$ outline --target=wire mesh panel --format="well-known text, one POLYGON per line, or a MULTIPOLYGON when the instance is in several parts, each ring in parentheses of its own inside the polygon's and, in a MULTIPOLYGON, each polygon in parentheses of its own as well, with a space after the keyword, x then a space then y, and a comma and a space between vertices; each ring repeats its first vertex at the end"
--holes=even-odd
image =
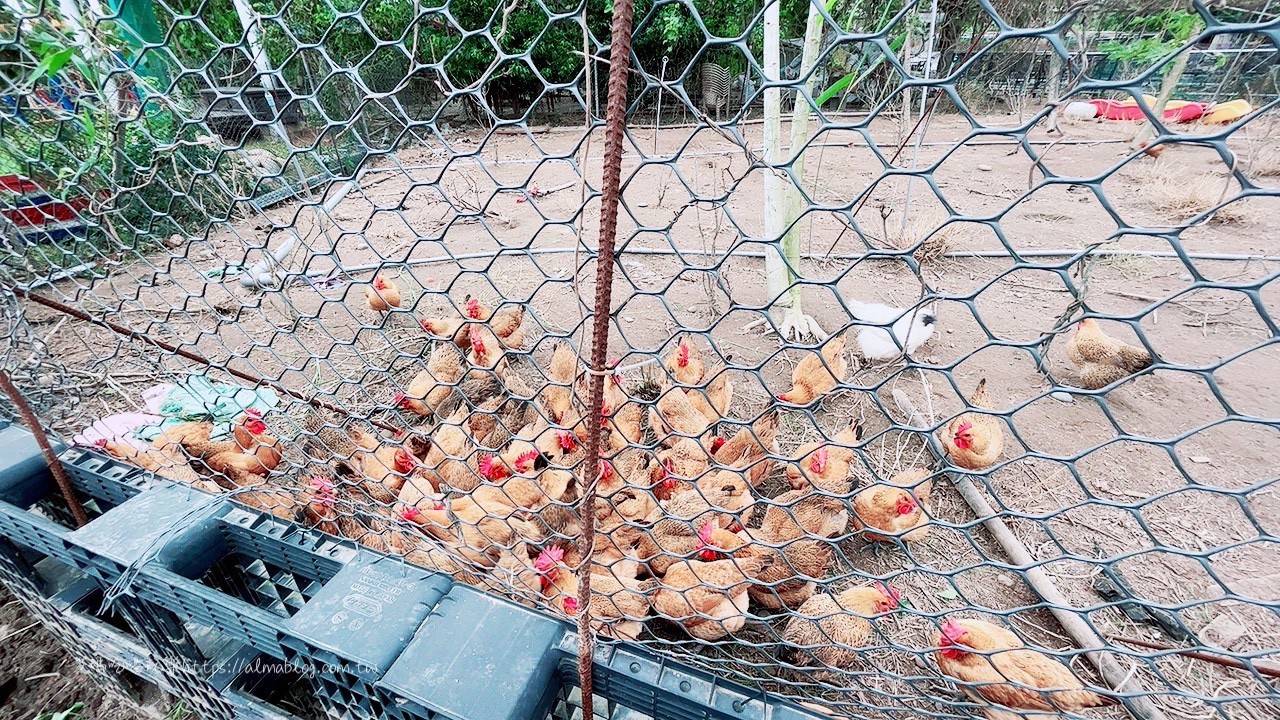
MULTIPOLYGON (((6 372, 54 434, 172 478, 567 618, 588 613, 596 631, 828 713, 856 717, 1086 714, 1143 718, 1275 717, 1277 619, 1277 262, 1276 12, 1269 3, 1024 2, 638 2, 627 96, 618 250, 609 308, 595 306, 610 2, 548 0, 300 0, 47 3, 7 0, 0 6, 0 155, 6 372), (609 312, 609 371, 588 369, 592 313, 609 312), (603 406, 590 406, 585 388, 593 372, 607 374, 603 406), (589 559, 577 542, 587 525, 598 533, 589 559), (578 581, 591 578, 592 602, 579 608, 578 581), (586 455, 598 419, 601 457, 586 455)), ((319 580, 289 572, 241 546, 199 582, 288 619, 313 599, 319 580)))

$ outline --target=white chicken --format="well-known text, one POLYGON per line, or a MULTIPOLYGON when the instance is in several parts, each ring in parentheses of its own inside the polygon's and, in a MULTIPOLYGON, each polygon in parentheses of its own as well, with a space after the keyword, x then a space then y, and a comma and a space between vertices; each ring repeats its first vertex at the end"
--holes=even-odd
POLYGON ((862 326, 858 334, 857 341, 862 354, 868 360, 893 360, 905 354, 910 356, 928 341, 935 332, 937 316, 933 305, 913 309, 901 308, 875 303, 865 303, 846 297, 846 302, 855 319, 874 326, 862 326))

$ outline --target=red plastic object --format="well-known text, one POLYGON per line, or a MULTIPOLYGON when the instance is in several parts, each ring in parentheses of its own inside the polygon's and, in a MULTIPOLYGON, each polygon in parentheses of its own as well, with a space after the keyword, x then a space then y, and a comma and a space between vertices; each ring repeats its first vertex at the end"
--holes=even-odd
POLYGON ((53 238, 82 229, 81 214, 90 204, 90 196, 77 197, 64 202, 49 196, 39 184, 17 175, 0 175, 0 216, 17 227, 21 235, 43 236, 53 238))
MULTIPOLYGON (((1097 109, 1097 117, 1110 120, 1140 121, 1146 118, 1139 106, 1134 101, 1092 100, 1088 103, 1092 105, 1097 109)), ((1189 102, 1172 108, 1167 108, 1163 114, 1164 120, 1176 123, 1189 122, 1199 118, 1208 110, 1210 104, 1204 103, 1189 102)))

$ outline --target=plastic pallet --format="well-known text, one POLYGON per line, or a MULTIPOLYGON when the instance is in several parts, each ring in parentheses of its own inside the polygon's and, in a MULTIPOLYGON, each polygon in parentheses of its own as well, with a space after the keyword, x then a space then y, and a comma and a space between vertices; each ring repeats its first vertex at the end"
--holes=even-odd
MULTIPOLYGON (((30 510, 52 490, 42 466, 23 465, 34 479, 7 472, 0 456, 0 519, 0 535, 32 554, 63 564, 84 579, 83 589, 60 600, 76 619, 67 625, 106 643, 113 662, 134 662, 160 686, 185 699, 202 717, 284 719, 292 716, 272 702, 282 688, 307 701, 306 716, 414 720, 573 720, 581 715, 574 627, 566 622, 390 558, 186 487, 155 479, 87 450, 64 453, 75 487, 101 504, 98 517, 76 531, 30 510), (115 603, 132 634, 92 616, 93 595, 119 581, 128 589, 115 603), (270 660, 271 671, 253 667, 254 659, 270 660)), ((597 717, 630 720, 647 718, 813 720, 823 716, 625 644, 601 643, 596 660, 597 717)))

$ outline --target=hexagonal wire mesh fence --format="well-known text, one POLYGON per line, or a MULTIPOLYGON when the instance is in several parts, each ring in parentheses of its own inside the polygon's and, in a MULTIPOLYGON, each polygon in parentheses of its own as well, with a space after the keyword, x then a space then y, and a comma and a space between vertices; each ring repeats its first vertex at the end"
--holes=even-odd
POLYGON ((10 333, 4 367, 55 434, 284 517, 347 538, 564 617, 587 611, 597 629, 767 691, 857 717, 1082 712, 1150 718, 1274 717, 1276 618, 1277 261, 1265 240, 1276 230, 1276 13, 1266 4, 931 2, 640 3, 636 15, 607 352, 614 362, 601 408, 587 407, 585 387, 596 266, 610 2, 297 0, 46 3, 6 0, 0 10, 3 66, 4 284, 10 333), (579 495, 595 482, 594 561, 581 565, 579 495), (591 417, 604 422, 601 459, 584 453, 591 417), (1193 67, 1199 102, 1180 101, 1179 79, 1193 67), (589 608, 576 607, 578 572, 593 579, 589 608))

